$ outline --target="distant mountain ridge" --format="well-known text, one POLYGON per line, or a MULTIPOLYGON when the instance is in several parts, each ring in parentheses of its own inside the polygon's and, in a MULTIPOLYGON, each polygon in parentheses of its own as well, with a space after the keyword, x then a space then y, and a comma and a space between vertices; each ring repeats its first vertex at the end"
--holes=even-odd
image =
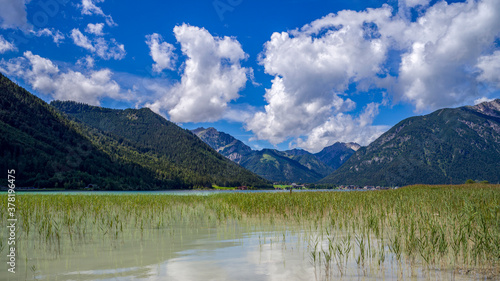
POLYGON ((338 169, 320 182, 332 184, 377 185, 439 184, 462 183, 468 179, 500 182, 500 99, 476 105, 450 109, 441 109, 427 115, 408 118, 400 122, 393 127, 368 146, 361 148, 338 169))
POLYGON ((330 167, 334 170, 338 169, 338 168, 358 150, 362 147, 358 144, 354 143, 340 143, 338 142, 330 146, 326 147, 320 152, 315 154, 318 159, 330 167))
POLYGON ((314 182, 324 177, 324 176, 315 171, 308 168, 292 158, 287 157, 285 153, 272 149, 265 149, 258 151, 254 151, 244 156, 240 164, 244 167, 267 179, 277 182, 292 182, 309 183, 314 182))
POLYGON ((203 128, 199 128, 191 131, 211 147, 229 159, 239 164, 242 160, 242 157, 247 154, 253 151, 251 148, 243 143, 232 136, 223 132, 218 132, 215 128, 211 127, 207 129, 203 128))
POLYGON ((269 180, 276 182, 295 182, 310 183, 315 182, 330 174, 351 156, 359 146, 353 143, 347 144, 336 143, 330 147, 325 148, 321 153, 313 154, 301 149, 295 149, 284 151, 280 151, 273 149, 267 149, 256 151, 230 135, 219 131, 212 127, 210 128, 198 128, 191 131, 195 134, 202 140, 224 156, 239 164, 249 170, 269 180))
MULTIPOLYGON (((362 147, 353 143, 336 143, 314 154, 301 149, 282 151, 267 149, 256 151, 230 135, 211 128, 201 128, 190 131, 181 128, 146 108, 119 110, 92 106, 81 103, 54 101, 51 106, 0 74, 0 169, 16 169, 16 182, 18 186, 81 188, 91 184, 110 190, 135 189, 186 188, 216 185, 226 186, 245 185, 259 187, 271 187, 269 180, 273 181, 354 185, 389 185, 463 183, 466 179, 485 180, 495 183, 500 182, 500 99, 471 106, 441 109, 427 115, 408 118, 400 122, 368 146, 362 147)), ((6 185, 5 179, 0 179, 0 185, 6 185)))

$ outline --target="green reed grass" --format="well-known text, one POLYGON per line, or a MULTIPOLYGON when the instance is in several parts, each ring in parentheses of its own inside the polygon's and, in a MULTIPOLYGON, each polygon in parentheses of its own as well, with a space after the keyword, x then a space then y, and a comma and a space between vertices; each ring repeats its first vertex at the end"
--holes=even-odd
MULTIPOLYGON (((365 276, 369 267, 386 263, 417 265, 432 269, 463 269, 497 275, 500 270, 500 185, 475 184, 455 186, 411 186, 396 190, 359 192, 244 193, 219 194, 208 196, 135 195, 49 195, 29 194, 17 195, 19 226, 18 239, 35 240, 39 247, 46 246, 58 251, 61 246, 60 240, 67 238, 74 243, 83 243, 98 239, 113 241, 120 240, 125 232, 133 237, 142 238, 158 230, 173 235, 183 235, 175 230, 178 225, 218 227, 235 223, 252 227, 266 225, 283 232, 283 244, 291 228, 305 231, 304 239, 309 242, 310 260, 319 270, 318 275, 329 279, 346 274, 347 263, 353 262, 365 276)), ((2 205, 1 218, 6 221, 6 207, 2 205)))

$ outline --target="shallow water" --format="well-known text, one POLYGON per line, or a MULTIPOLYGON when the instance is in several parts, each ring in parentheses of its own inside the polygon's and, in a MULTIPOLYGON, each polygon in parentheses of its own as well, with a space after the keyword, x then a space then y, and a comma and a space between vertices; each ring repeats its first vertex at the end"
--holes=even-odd
MULTIPOLYGON (((413 190, 348 193, 302 193, 290 196, 282 191, 271 191, 277 194, 234 194, 207 196, 190 196, 146 195, 162 193, 123 192, 124 196, 80 196, 76 193, 63 193, 78 195, 22 195, 18 197, 19 209, 16 217, 20 219, 18 227, 16 275, 8 273, 6 264, 0 275, 1 280, 288 280, 483 280, 489 275, 493 280, 499 276, 495 252, 495 237, 490 235, 487 240, 480 240, 484 225, 489 233, 495 233, 497 224, 487 224, 485 219, 477 219, 481 206, 496 194, 487 190, 470 198, 468 191, 461 195, 445 191, 440 198, 457 202, 476 199, 477 204, 465 204, 463 208, 442 208, 446 203, 436 204, 436 196, 413 190), (462 223, 463 218, 472 218, 484 224, 473 225, 462 223), (469 275, 460 275, 459 268, 465 268, 469 275), (485 244, 481 252, 474 246, 485 244), (480 253, 479 259, 472 260, 475 253, 480 253), (460 252, 452 252, 456 244, 460 252), (482 271, 485 275, 474 275, 482 271)), ((0 236, 0 254, 6 261, 8 231, 1 231, 0 236)), ((228 193, 204 191, 171 191, 187 195, 228 193)), ((484 218, 496 209, 488 208, 484 218)), ((1 212, 2 218, 8 218, 5 212, 1 212)))
MULTIPOLYGON (((356 251, 351 252, 351 257, 344 265, 332 262, 329 265, 314 263, 310 254, 313 249, 311 239, 318 236, 313 232, 303 230, 296 226, 290 227, 279 227, 271 225, 257 227, 247 224, 229 222, 213 227, 202 225, 197 226, 177 225, 162 229, 148 229, 141 234, 134 230, 126 230, 123 236, 115 238, 106 237, 89 239, 76 239, 72 241, 66 236, 57 243, 40 243, 40 241, 25 241, 19 247, 19 258, 15 274, 8 273, 4 269, 0 274, 0 280, 162 280, 319 280, 470 280, 471 276, 454 275, 452 271, 434 271, 420 267, 416 264, 411 266, 406 263, 399 263, 389 254, 381 265, 372 261, 360 266, 355 262, 356 251)), ((327 240, 318 238, 319 245, 327 248, 327 240)), ((342 233, 337 233, 338 240, 344 237, 342 233)))
MULTIPOLYGON (((135 194, 164 195, 190 195, 205 196, 218 194, 237 193, 289 193, 289 190, 276 190, 270 189, 272 190, 173 190, 151 191, 19 191, 18 194, 48 194, 71 195, 131 195, 135 194)), ((297 189, 292 192, 345 192, 350 190, 324 189, 297 189)))

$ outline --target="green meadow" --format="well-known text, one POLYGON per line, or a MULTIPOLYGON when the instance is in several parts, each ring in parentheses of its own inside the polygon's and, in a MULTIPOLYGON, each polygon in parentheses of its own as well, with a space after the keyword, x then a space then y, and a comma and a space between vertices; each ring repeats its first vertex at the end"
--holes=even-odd
MULTIPOLYGON (((500 185, 474 184, 453 186, 410 186, 394 190, 375 191, 325 192, 231 193, 205 196, 145 195, 137 194, 112 195, 90 194, 86 195, 28 194, 17 194, 17 212, 18 222, 17 239, 30 254, 30 260, 21 254, 21 260, 26 259, 25 271, 36 280, 38 272, 43 272, 43 265, 29 261, 38 254, 52 255, 55 260, 61 253, 71 251, 86 245, 93 245, 95 241, 106 244, 145 239, 155 233, 161 236, 182 238, 183 232, 178 229, 200 229, 217 230, 218 235, 230 234, 237 228, 249 232, 267 230, 258 236, 259 247, 271 244, 282 249, 297 248, 310 270, 312 279, 323 280, 357 276, 378 277, 382 274, 387 277, 386 268, 396 269, 392 275, 404 277, 425 276, 437 271, 458 276, 500 279, 500 185)), ((7 253, 6 231, 2 231, 1 246, 1 255, 7 253)), ((7 221, 6 206, 2 203, 1 220, 7 221)))

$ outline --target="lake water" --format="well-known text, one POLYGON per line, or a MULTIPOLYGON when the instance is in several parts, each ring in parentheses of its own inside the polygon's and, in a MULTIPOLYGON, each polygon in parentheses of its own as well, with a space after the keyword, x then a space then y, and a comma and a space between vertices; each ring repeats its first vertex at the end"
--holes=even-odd
MULTIPOLYGON (((236 193, 275 193, 290 192, 289 190, 281 190, 276 190, 173 190, 151 191, 19 191, 18 194, 53 194, 76 195, 121 195, 140 194, 163 195, 191 195, 204 196, 217 194, 236 193)), ((350 190, 324 189, 294 189, 292 192, 345 192, 350 190)))
MULTIPOLYGON (((125 231, 125 235, 115 240, 104 238, 70 243, 67 236, 56 245, 42 246, 38 240, 27 241, 20 245, 16 274, 11 274, 3 270, 0 274, 0 280, 35 280, 58 281, 83 280, 114 280, 118 281, 141 280, 147 281, 166 280, 283 280, 289 281, 294 280, 471 280, 471 278, 458 275, 450 271, 425 270, 417 265, 396 262, 394 257, 388 253, 384 263, 378 264, 374 258, 362 266, 355 261, 356 249, 351 254, 351 258, 347 262, 314 263, 311 254, 314 242, 310 240, 315 234, 296 227, 285 227, 240 225, 234 221, 216 227, 180 225, 161 230, 155 229, 146 230, 142 236, 133 231, 125 231)), ((319 245, 328 248, 328 241, 319 239, 319 245)), ((337 237, 343 237, 340 232, 337 237)))
MULTIPOLYGON (((113 207, 112 200, 104 204, 102 211, 86 216, 82 206, 73 205, 71 211, 52 208, 52 196, 46 196, 44 203, 38 206, 50 211, 50 217, 44 219, 45 211, 34 210, 40 217, 31 216, 32 229, 29 236, 20 234, 17 240, 16 274, 7 273, 6 265, 0 273, 0 280, 44 280, 48 281, 91 280, 115 280, 119 281, 140 280, 301 280, 472 280, 485 280, 483 275, 461 275, 459 271, 447 266, 425 265, 417 254, 413 259, 397 258, 389 247, 390 229, 381 230, 384 235, 377 236, 367 228, 361 231, 348 224, 351 217, 339 219, 334 229, 325 224, 312 221, 296 220, 291 212, 288 218, 270 217, 268 212, 256 216, 238 215, 238 210, 224 206, 224 200, 213 201, 219 197, 203 197, 201 202, 189 206, 184 203, 200 197, 175 197, 176 206, 160 210, 156 207, 145 207, 138 213, 127 216, 128 212, 132 213, 136 210, 131 208, 124 212, 125 207, 113 207), (217 218, 217 207, 210 202, 219 202, 224 209, 219 214, 236 212, 236 216, 229 215, 217 218), (65 222, 69 219, 78 221, 83 216, 82 223, 71 222, 72 227, 65 228, 65 222), (125 228, 117 224, 126 219, 125 228), (164 215, 165 221, 157 220, 160 215, 164 215), (143 229, 142 221, 150 223, 143 229), (60 212, 74 212, 66 215, 60 212), (104 217, 98 215, 108 212, 104 217), (46 228, 50 223, 52 230, 46 228)), ((111 194, 125 194, 205 195, 225 193, 256 193, 263 192, 282 193, 286 191, 190 191, 135 192, 115 192, 111 194)), ((59 194, 85 195, 96 194, 105 195, 111 193, 99 192, 50 192, 59 199, 73 197, 59 194)), ((7 254, 6 231, 2 231, 0 238, 4 260, 7 254)), ((96 199, 111 200, 105 196, 97 196, 84 201, 94 205, 96 199)), ((345 195, 368 195, 373 193, 348 193, 345 195)), ((276 196, 282 199, 292 198, 284 194, 276 196)), ((124 198, 120 204, 126 205, 130 199, 124 198)), ((175 198, 171 196, 155 196, 159 198, 175 198)))

